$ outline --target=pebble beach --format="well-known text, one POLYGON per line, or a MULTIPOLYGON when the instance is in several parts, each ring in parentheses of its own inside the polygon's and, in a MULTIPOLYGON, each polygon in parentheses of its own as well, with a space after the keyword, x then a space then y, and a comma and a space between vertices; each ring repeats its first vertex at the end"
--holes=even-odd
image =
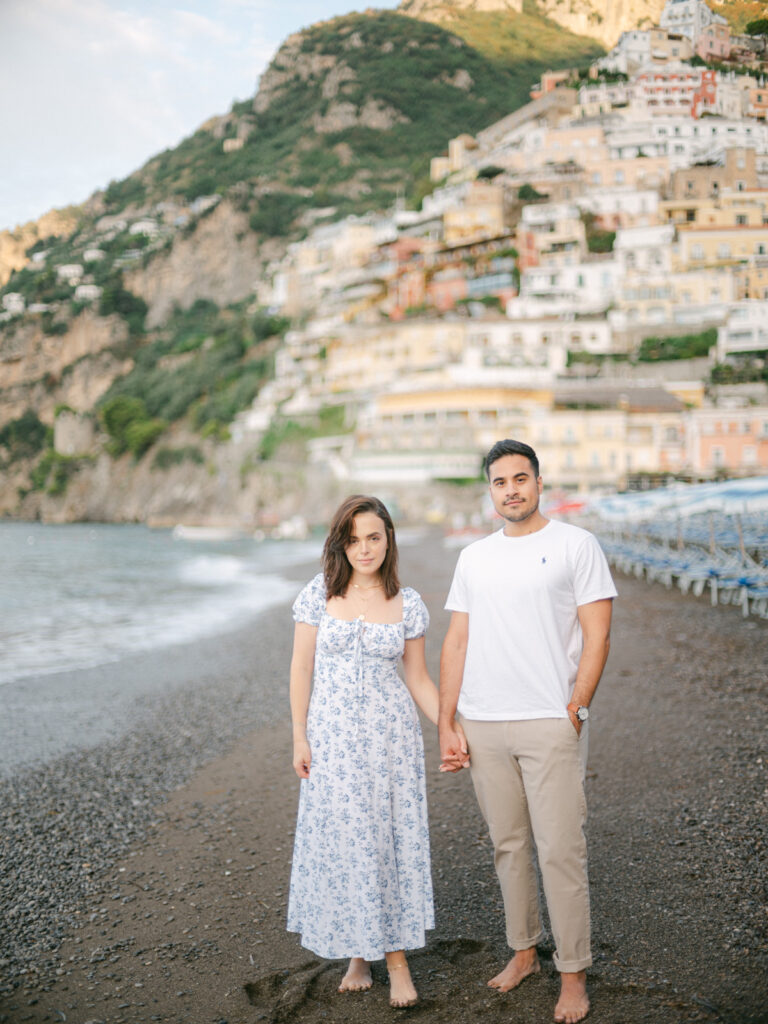
MULTIPOLYGON (((58 756, 7 770, 0 780, 0 1022, 244 1024, 248 1022, 379 1022, 406 1014, 389 1008, 384 964, 374 965, 374 988, 366 994, 336 994, 343 965, 319 961, 284 930, 298 782, 291 768, 287 678, 292 632, 289 603, 261 613, 246 628, 214 638, 134 656, 60 680, 58 691, 83 701, 98 679, 122 692, 139 676, 144 683, 121 723, 95 722, 99 741, 81 750, 66 737, 78 718, 62 708, 58 756)), ((610 659, 590 719, 588 786, 594 965, 589 973, 590 1021, 606 1024, 708 1022, 763 1024, 768 1021, 768 623, 742 618, 735 607, 711 607, 708 601, 619 574, 610 659)), ((508 957, 492 852, 468 776, 439 775, 436 737, 428 724, 425 730, 437 923, 425 949, 409 957, 421 1002, 406 1015, 427 1022, 549 1022, 558 992, 550 945, 541 949, 543 972, 504 995, 485 986, 508 957)), ((434 676, 448 616, 442 608, 456 557, 435 534, 401 548, 401 579, 421 592, 433 618, 426 650, 434 676)), ((289 570, 297 589, 318 570, 315 564, 289 570)))

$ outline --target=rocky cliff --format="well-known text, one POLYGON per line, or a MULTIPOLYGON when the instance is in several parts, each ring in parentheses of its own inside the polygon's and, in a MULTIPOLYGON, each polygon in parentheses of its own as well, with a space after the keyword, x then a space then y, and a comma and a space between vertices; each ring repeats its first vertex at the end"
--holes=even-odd
POLYGON ((49 211, 35 221, 28 222, 12 231, 6 230, 0 231, 0 289, 7 282, 13 271, 21 269, 28 263, 27 250, 38 242, 51 236, 65 236, 71 234, 77 224, 81 208, 73 206, 63 209, 49 211))
MULTIPOLYGON (((301 507, 312 469, 295 470, 304 460, 303 443, 274 431, 268 445, 231 441, 228 427, 270 377, 275 348, 288 325, 259 307, 267 265, 323 211, 324 217, 388 209, 398 194, 412 193, 435 156, 460 129, 476 132, 527 101, 530 84, 546 67, 586 64, 602 50, 538 16, 519 12, 518 0, 503 4, 517 31, 488 40, 494 0, 465 0, 458 30, 389 11, 351 15, 318 24, 287 39, 263 76, 256 96, 207 121, 196 133, 75 209, 55 212, 0 238, 0 275, 12 275, 0 293, 18 292, 26 306, 0 315, 0 514, 59 521, 81 519, 258 523, 267 514, 279 518, 301 507)), ((312 498, 333 490, 330 482, 311 478, 312 498)))
MULTIPOLYGON (((594 38, 608 48, 614 45, 623 31, 655 24, 666 0, 536 0, 536 6, 542 14, 575 34, 594 38)), ((513 15, 524 10, 523 0, 402 0, 399 10, 411 16, 440 23, 449 23, 460 15, 468 13, 500 13, 513 15)))
POLYGON ((546 16, 572 32, 597 39, 609 49, 616 44, 622 32, 638 28, 646 28, 657 23, 666 0, 565 0, 537 0, 539 7, 546 16))

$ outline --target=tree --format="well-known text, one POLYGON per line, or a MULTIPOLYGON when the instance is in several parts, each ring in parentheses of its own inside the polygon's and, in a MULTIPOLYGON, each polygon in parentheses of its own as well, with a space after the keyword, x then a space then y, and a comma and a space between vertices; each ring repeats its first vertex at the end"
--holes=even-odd
POLYGON ((753 36, 758 35, 768 35, 768 18, 765 17, 749 21, 746 26, 746 33, 753 36))
POLYGON ((523 201, 530 201, 543 200, 549 197, 545 194, 539 193, 531 184, 525 183, 518 189, 518 198, 523 201))

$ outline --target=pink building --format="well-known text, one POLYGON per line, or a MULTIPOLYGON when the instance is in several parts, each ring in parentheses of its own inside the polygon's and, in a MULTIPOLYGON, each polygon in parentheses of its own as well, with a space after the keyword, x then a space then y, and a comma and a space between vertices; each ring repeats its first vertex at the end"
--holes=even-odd
POLYGON ((730 26, 713 23, 703 29, 696 47, 696 54, 706 61, 725 60, 729 58, 731 49, 730 26))
POLYGON ((724 472, 730 475, 752 475, 768 472, 768 407, 748 407, 744 408, 704 408, 691 411, 689 415, 688 446, 689 465, 697 473, 706 477, 712 477, 724 472))

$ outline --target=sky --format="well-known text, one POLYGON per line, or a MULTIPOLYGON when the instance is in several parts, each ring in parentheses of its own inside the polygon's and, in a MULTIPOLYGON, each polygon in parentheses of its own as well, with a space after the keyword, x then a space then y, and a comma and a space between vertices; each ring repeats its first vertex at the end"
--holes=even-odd
POLYGON ((0 0, 0 229, 11 229, 54 208, 82 202, 96 190, 131 173, 157 152, 176 145, 210 116, 227 112, 234 100, 243 100, 255 94, 259 77, 286 36, 319 20, 370 7, 395 9, 399 0, 283 0, 113 0, 0 0))

